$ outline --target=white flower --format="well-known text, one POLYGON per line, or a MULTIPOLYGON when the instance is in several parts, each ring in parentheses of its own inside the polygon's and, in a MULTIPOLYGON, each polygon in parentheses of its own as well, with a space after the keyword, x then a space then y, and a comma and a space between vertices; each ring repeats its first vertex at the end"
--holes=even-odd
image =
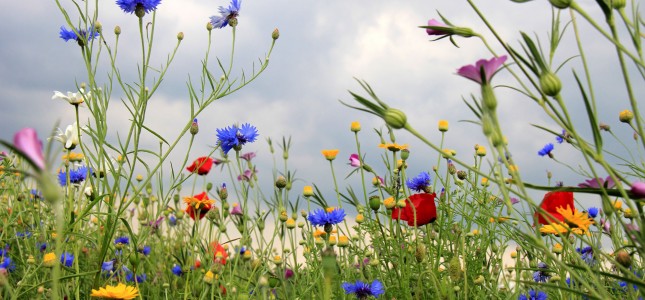
POLYGON ((64 133, 60 128, 57 131, 57 135, 52 138, 59 141, 64 145, 65 149, 71 150, 75 148, 79 143, 79 129, 76 121, 72 125, 68 125, 64 133))
POLYGON ((78 93, 74 93, 70 92, 67 93, 67 96, 62 93, 58 91, 54 91, 54 96, 53 94, 52 99, 61 99, 65 100, 71 104, 74 105, 78 105, 84 102, 85 99, 90 97, 91 93, 92 92, 85 93, 84 89, 80 88, 78 93))

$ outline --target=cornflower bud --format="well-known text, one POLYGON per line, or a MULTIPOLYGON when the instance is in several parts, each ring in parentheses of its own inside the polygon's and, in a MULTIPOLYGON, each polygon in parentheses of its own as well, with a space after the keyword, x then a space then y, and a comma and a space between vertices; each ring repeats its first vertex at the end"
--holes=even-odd
POLYGON ((199 129, 198 122, 197 118, 195 118, 192 123, 190 127, 190 134, 195 135, 199 132, 199 129))
POLYGON ((279 38, 280 34, 278 28, 275 28, 272 33, 271 35, 273 40, 277 40, 279 38))

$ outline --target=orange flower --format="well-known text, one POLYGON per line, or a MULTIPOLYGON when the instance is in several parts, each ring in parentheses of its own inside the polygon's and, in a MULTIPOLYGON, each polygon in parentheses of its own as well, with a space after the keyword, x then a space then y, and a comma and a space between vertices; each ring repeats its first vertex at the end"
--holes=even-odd
POLYGON ((185 212, 189 214, 189 215, 194 221, 196 213, 200 213, 198 219, 201 220, 212 207, 214 201, 208 198, 206 191, 199 194, 191 197, 185 197, 184 201, 187 205, 185 212))
POLYGON ((214 242, 210 245, 212 245, 214 252, 214 261, 223 265, 225 265, 228 257, 228 255, 225 248, 217 242, 214 242))
POLYGON ((400 144, 394 143, 388 143, 384 144, 381 144, 377 147, 382 148, 384 148, 394 152, 406 149, 408 149, 408 144, 398 145, 400 144))
POLYGON ((334 160, 339 152, 339 150, 337 149, 333 149, 329 150, 322 150, 321 152, 327 160, 334 160))

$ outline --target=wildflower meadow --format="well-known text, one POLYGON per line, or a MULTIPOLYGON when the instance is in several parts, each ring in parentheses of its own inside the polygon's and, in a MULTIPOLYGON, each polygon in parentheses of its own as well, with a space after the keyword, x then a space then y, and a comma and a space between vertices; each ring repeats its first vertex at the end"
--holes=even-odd
MULTIPOLYGON (((99 1, 54 0, 60 22, 59 41, 76 59, 63 63, 83 71, 68 80, 70 88, 54 87, 47 105, 67 108, 73 117, 59 120, 48 133, 27 125, 0 144, 0 299, 642 299, 645 288, 645 213, 645 120, 641 111, 645 94, 644 20, 636 0, 510 0, 513 8, 540 2, 551 14, 525 17, 549 19, 542 32, 514 32, 516 38, 508 40, 480 8, 476 0, 459 1, 460 9, 470 11, 484 26, 471 27, 469 21, 433 10, 417 27, 399 28, 438 49, 461 49, 462 42, 486 52, 485 56, 460 55, 464 63, 454 66, 451 80, 474 91, 448 90, 445 102, 458 102, 469 119, 452 120, 448 109, 436 108, 431 132, 395 99, 379 96, 379 86, 396 83, 345 78, 350 89, 341 99, 317 99, 377 126, 349 119, 316 130, 340 130, 339 136, 320 144, 314 161, 292 160, 298 142, 288 135, 278 136, 250 120, 268 119, 279 124, 282 119, 266 114, 232 122, 213 121, 208 112, 221 106, 222 100, 241 109, 253 105, 234 99, 239 92, 252 91, 274 66, 271 55, 281 50, 281 28, 266 28, 246 50, 260 58, 244 63, 237 56, 236 39, 257 23, 245 17, 244 10, 258 3, 239 0, 217 0, 208 18, 193 20, 204 25, 200 32, 172 32, 174 48, 159 47, 159 38, 169 35, 156 27, 162 18, 172 18, 174 12, 161 9, 173 0, 119 0, 99 5, 99 1), (167 115, 151 113, 150 107, 158 104, 161 89, 173 80, 174 63, 187 36, 206 40, 203 58, 181 86, 184 99, 176 113, 167 115), (542 123, 531 123, 543 147, 514 147, 507 120, 511 114, 523 121, 539 115, 542 123), (459 140, 473 141, 468 153, 457 153, 451 134, 458 127, 469 128, 459 140), (183 122, 169 134, 154 128, 169 118, 183 122), (565 182, 542 165, 561 167, 574 175, 565 182), (118 12, 133 21, 122 26, 109 19, 118 12), (615 69, 599 73, 593 64, 610 62, 615 69), (314 178, 301 177, 301 169, 316 169, 314 178), (584 29, 598 38, 588 39, 580 32, 584 29), (607 107, 620 111, 607 119, 607 107), (543 181, 532 180, 538 172, 545 175, 543 181), (121 64, 123 59, 136 59, 136 64, 121 64), (600 50, 604 61, 592 59, 600 50)), ((272 91, 279 94, 285 88, 276 86, 272 91)))

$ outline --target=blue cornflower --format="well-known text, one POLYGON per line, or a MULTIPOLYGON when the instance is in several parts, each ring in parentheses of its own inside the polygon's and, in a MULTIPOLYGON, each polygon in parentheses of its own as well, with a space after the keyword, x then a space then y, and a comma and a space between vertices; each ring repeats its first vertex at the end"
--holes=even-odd
POLYGON ((47 243, 43 242, 44 243, 38 243, 38 247, 40 251, 40 252, 44 252, 47 248, 47 243))
POLYGON ((120 244, 123 245, 129 245, 129 237, 126 236, 123 236, 115 238, 114 243, 116 245, 120 244))
POLYGON ((235 125, 221 129, 217 129, 218 142, 222 148, 224 154, 226 154, 235 147, 240 147, 248 142, 254 142, 258 136, 257 129, 253 126, 247 123, 246 123, 239 127, 235 125))
POLYGON ((547 156, 551 157, 554 156, 550 153, 553 151, 554 147, 554 146, 552 143, 548 143, 537 153, 541 156, 549 155, 547 156))
POLYGON ((169 215, 168 219, 170 227, 171 226, 176 226, 177 224, 177 219, 175 215, 174 214, 170 214, 172 215, 169 215))
POLYGON ((542 262, 541 262, 539 263, 538 264, 538 270, 533 273, 533 279, 537 282, 546 282, 550 277, 550 276, 547 271, 547 267, 546 263, 542 262))
POLYGON ((4 257, 2 260, 2 262, 0 264, 0 269, 4 269, 8 271, 12 271, 15 270, 16 267, 12 260, 8 257, 4 257))
POLYGON ((334 225, 339 223, 343 221, 346 215, 345 211, 341 208, 336 208, 330 211, 326 211, 322 209, 318 209, 309 214, 308 219, 312 225, 317 226, 321 226, 334 225))
POLYGON ((565 131, 563 128, 561 135, 556 136, 556 141, 560 144, 564 142, 564 137, 568 136, 567 135, 566 129, 565 131))
POLYGON ((16 237, 21 238, 28 238, 32 236, 32 233, 29 231, 26 231, 22 232, 16 232, 16 237))
MULTIPOLYGON (((69 169, 69 175, 70 183, 73 184, 78 184, 85 180, 86 179, 86 175, 88 172, 88 168, 84 166, 82 166, 75 170, 71 169, 69 169)), ((58 178, 60 186, 66 186, 67 178, 67 173, 62 170, 60 170, 58 174, 58 178)), ((91 168, 89 171, 91 172, 91 168)))
POLYGON ((181 276, 183 274, 181 266, 180 266, 176 264, 171 268, 172 273, 177 276, 181 276))
POLYGON ((595 207, 590 207, 587 212, 590 218, 594 218, 598 215, 599 211, 599 208, 595 207))
POLYGON ((41 200, 43 199, 42 192, 41 192, 36 189, 32 189, 30 190, 31 198, 32 200, 41 199, 41 200))
POLYGON ((144 14, 156 10, 157 6, 160 4, 161 0, 117 0, 116 3, 124 12, 129 13, 135 13, 139 17, 143 17, 144 14), (139 12, 136 12, 138 8, 139 12), (143 12, 143 14, 140 13, 143 12))
POLYGON ((421 172, 420 174, 413 178, 407 180, 406 183, 409 189, 414 190, 418 192, 425 191, 428 186, 430 185, 431 181, 431 179, 429 173, 425 172, 421 172))
POLYGON ((342 286, 346 294, 355 294, 358 299, 365 299, 370 296, 377 298, 385 292, 384 288, 381 282, 376 279, 371 284, 365 283, 359 280, 354 283, 344 282, 342 286))
POLYGON ((63 264, 67 267, 72 267, 72 266, 74 259, 74 255, 70 253, 66 252, 64 252, 61 256, 60 260, 61 264, 63 264))
POLYGON ((210 16, 210 23, 216 28, 222 28, 229 24, 229 20, 235 19, 239 16, 239 12, 241 8, 241 0, 232 0, 228 8, 221 6, 220 5, 219 10, 220 16, 210 16))
POLYGON ((528 296, 523 294, 518 297, 518 300, 547 300, 547 295, 546 293, 541 291, 529 290, 528 296))
POLYGON ((143 246, 138 249, 138 253, 139 252, 145 255, 146 256, 148 256, 149 255, 151 251, 151 247, 149 246, 143 246))
POLYGON ((101 268, 102 272, 110 272, 114 271, 114 262, 112 259, 111 261, 103 262, 101 268))
POLYGON ((581 256, 582 260, 586 262, 587 264, 591 266, 595 265, 596 262, 593 256, 593 249, 591 246, 587 246, 583 248, 577 248, 576 250, 581 256))
POLYGON ((136 279, 136 283, 141 283, 146 281, 147 277, 145 273, 143 273, 140 275, 136 275, 136 276, 131 272, 127 274, 126 275, 126 281, 129 282, 135 282, 136 279))
POLYGON ((60 38, 66 41, 72 40, 77 41, 80 45, 84 45, 86 41, 93 39, 99 36, 99 32, 95 31, 93 27, 91 27, 87 30, 77 29, 78 35, 72 30, 68 30, 63 26, 61 26, 59 34, 60 38))

